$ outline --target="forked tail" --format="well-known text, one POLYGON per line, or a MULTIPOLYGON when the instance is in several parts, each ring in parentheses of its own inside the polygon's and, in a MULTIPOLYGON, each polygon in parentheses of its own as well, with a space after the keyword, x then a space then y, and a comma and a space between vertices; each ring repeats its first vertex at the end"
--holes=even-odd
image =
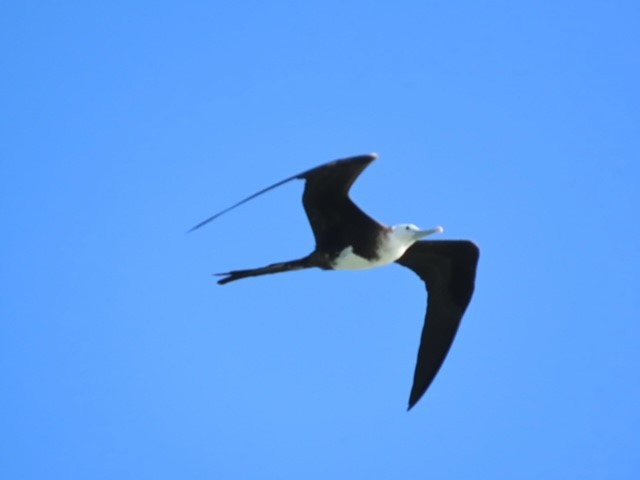
POLYGON ((250 277, 304 269, 318 266, 312 259, 311 255, 300 259, 289 261, 271 264, 261 268, 241 270, 237 270, 224 273, 213 274, 217 276, 224 276, 217 283, 221 285, 237 280, 250 277))

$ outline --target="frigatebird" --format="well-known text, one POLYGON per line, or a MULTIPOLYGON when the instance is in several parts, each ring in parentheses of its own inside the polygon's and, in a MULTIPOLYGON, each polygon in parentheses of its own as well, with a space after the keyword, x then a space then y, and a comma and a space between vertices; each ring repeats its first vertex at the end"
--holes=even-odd
POLYGON ((223 284, 249 277, 315 267, 325 270, 358 270, 382 266, 395 262, 414 271, 425 283, 428 296, 426 313, 408 406, 409 411, 424 394, 436 376, 452 344, 464 313, 473 295, 479 250, 473 242, 464 240, 429 241, 420 239, 426 236, 444 231, 441 226, 421 231, 415 224, 402 224, 389 227, 377 222, 361 210, 349 197, 349 191, 353 183, 366 167, 377 158, 377 154, 366 154, 332 161, 280 181, 244 199, 194 226, 189 232, 196 230, 227 212, 258 196, 295 179, 305 180, 303 204, 315 238, 316 246, 313 252, 303 258, 275 263, 259 268, 229 271, 218 275, 224 277, 217 282, 223 284))

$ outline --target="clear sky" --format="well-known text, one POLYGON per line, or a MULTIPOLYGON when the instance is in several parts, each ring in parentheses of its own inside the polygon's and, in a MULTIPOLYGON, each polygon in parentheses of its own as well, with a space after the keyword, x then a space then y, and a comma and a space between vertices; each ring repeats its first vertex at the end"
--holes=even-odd
POLYGON ((0 208, 3 226, 0 241, 0 477, 8 479, 417 478, 446 479, 640 479, 640 302, 638 293, 640 178, 640 8, 636 1, 424 1, 386 2, 325 0, 304 2, 8 2, 0 14, 0 208), (409 414, 406 409, 425 306, 424 286, 410 271, 395 265, 365 272, 296 272, 218 286, 209 274, 295 258, 311 251, 314 242, 301 205, 302 182, 291 183, 186 236, 185 231, 197 222, 268 184, 332 159, 369 152, 381 154, 354 186, 352 198, 380 222, 446 227, 441 239, 473 239, 481 248, 476 291, 449 356, 428 393, 409 414))

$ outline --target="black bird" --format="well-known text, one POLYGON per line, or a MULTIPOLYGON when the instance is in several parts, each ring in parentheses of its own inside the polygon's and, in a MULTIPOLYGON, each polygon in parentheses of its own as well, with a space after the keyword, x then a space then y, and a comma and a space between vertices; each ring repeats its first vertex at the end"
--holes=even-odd
POLYGON ((194 226, 189 232, 197 229, 236 207, 266 192, 292 180, 299 179, 306 181, 303 197, 303 204, 316 240, 316 249, 304 258, 271 264, 260 268, 232 271, 218 275, 224 277, 217 283, 222 284, 249 277, 315 267, 327 270, 354 270, 371 268, 396 262, 414 271, 425 283, 428 294, 427 308, 408 407, 412 408, 427 390, 440 368, 451 346, 464 313, 473 294, 479 249, 473 242, 460 240, 434 241, 418 240, 428 235, 443 232, 442 226, 423 231, 413 224, 404 224, 388 227, 376 221, 363 212, 348 196, 350 187, 365 168, 378 157, 375 153, 332 161, 285 179, 250 196, 194 226))

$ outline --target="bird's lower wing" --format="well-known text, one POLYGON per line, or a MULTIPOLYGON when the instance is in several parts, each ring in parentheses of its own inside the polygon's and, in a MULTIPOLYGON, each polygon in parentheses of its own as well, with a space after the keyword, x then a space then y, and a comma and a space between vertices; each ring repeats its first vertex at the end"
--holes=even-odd
POLYGON ((479 254, 478 247, 471 241, 421 241, 416 243, 396 262, 416 272, 425 283, 428 294, 427 308, 409 402, 410 410, 424 394, 434 379, 443 363, 452 344, 464 313, 471 299, 474 289, 476 270, 479 254))

